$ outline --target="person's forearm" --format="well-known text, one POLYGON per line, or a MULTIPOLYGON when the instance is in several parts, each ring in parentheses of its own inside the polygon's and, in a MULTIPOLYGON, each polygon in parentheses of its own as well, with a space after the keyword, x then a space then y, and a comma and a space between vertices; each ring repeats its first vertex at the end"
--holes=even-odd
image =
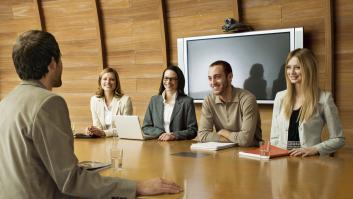
POLYGON ((210 142, 212 141, 216 142, 220 141, 220 138, 221 136, 214 132, 206 131, 200 131, 198 134, 198 141, 203 142, 210 142))
POLYGON ((231 132, 229 138, 229 140, 236 144, 240 146, 248 147, 253 145, 254 135, 254 133, 250 132, 248 131, 250 130, 242 131, 244 130, 237 132, 231 132))

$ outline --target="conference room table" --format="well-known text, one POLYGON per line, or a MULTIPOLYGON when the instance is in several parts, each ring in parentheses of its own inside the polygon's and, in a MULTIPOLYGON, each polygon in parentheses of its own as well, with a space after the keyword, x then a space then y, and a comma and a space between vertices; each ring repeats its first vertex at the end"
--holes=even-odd
MULTIPOLYGON (((337 152, 334 156, 292 157, 287 156, 266 160, 262 160, 239 157, 238 152, 249 148, 237 147, 216 151, 191 151, 190 146, 195 141, 180 141, 162 142, 155 140, 143 141, 116 139, 118 145, 124 149, 123 169, 118 171, 111 168, 100 171, 103 176, 112 176, 137 180, 144 180, 156 177, 163 177, 174 181, 183 187, 184 191, 178 194, 155 196, 145 196, 140 198, 165 198, 200 199, 253 198, 269 199, 297 198, 303 199, 310 198, 316 199, 347 198, 353 198, 353 148, 346 147, 337 152)), ((74 139, 75 153, 80 161, 89 160, 103 162, 110 162, 110 148, 113 142, 113 138, 99 138, 95 139, 74 139)))

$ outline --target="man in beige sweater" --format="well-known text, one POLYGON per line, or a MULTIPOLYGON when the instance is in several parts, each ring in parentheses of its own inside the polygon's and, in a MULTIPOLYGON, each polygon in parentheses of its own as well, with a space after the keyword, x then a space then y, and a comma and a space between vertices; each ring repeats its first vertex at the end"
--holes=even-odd
POLYGON ((153 195, 167 193, 179 193, 182 189, 172 182, 159 178, 138 182, 123 179, 101 176, 95 172, 90 172, 78 166, 78 160, 74 154, 73 139, 67 105, 63 98, 51 92, 53 87, 60 87, 62 83, 61 78, 62 70, 61 53, 57 42, 51 34, 43 31, 28 31, 19 36, 13 48, 13 59, 16 71, 23 81, 0 102, 0 124, 1 128, 0 139, 0 192, 0 198, 129 198, 136 198, 136 195, 153 195))
POLYGON ((208 75, 209 84, 212 89, 212 93, 205 97, 202 107, 201 116, 199 126, 198 137, 199 141, 204 142, 214 141, 219 142, 232 142, 240 146, 257 146, 259 141, 262 140, 261 125, 260 117, 255 96, 248 91, 238 88, 232 86, 233 73, 230 64, 224 61, 220 60, 211 64, 209 68, 208 75), (214 127, 216 131, 213 131, 214 127))

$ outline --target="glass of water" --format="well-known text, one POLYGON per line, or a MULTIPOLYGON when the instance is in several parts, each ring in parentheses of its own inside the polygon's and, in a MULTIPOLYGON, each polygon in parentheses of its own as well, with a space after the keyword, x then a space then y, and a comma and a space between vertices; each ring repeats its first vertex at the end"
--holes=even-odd
POLYGON ((123 148, 118 146, 117 144, 113 144, 110 151, 112 167, 113 169, 118 171, 122 170, 123 166, 123 148))
POLYGON ((269 140, 264 140, 259 142, 260 152, 260 157, 262 158, 266 158, 268 159, 270 155, 270 144, 269 140))

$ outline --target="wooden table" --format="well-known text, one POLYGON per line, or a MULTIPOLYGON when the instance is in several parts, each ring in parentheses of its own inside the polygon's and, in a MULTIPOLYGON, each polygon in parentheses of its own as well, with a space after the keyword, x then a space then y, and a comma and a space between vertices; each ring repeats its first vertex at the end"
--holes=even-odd
MULTIPOLYGON (((238 152, 247 148, 231 148, 212 153, 202 152, 197 153, 198 157, 183 157, 172 154, 183 152, 190 152, 191 141, 158 142, 154 140, 148 141, 118 140, 118 144, 124 148, 123 169, 120 173, 110 169, 101 171, 102 175, 119 177, 140 180, 161 176, 175 181, 184 188, 184 192, 179 194, 147 197, 145 198, 177 198, 202 199, 249 198, 253 199, 260 198, 298 198, 302 199, 311 198, 353 198, 353 149, 347 147, 340 150, 334 157, 318 156, 306 158, 294 157, 283 157, 270 160, 256 160, 238 157, 238 152)), ((91 160, 106 162, 110 162, 109 149, 112 143, 113 138, 101 138, 97 139, 75 139, 75 152, 80 161, 91 160)))

